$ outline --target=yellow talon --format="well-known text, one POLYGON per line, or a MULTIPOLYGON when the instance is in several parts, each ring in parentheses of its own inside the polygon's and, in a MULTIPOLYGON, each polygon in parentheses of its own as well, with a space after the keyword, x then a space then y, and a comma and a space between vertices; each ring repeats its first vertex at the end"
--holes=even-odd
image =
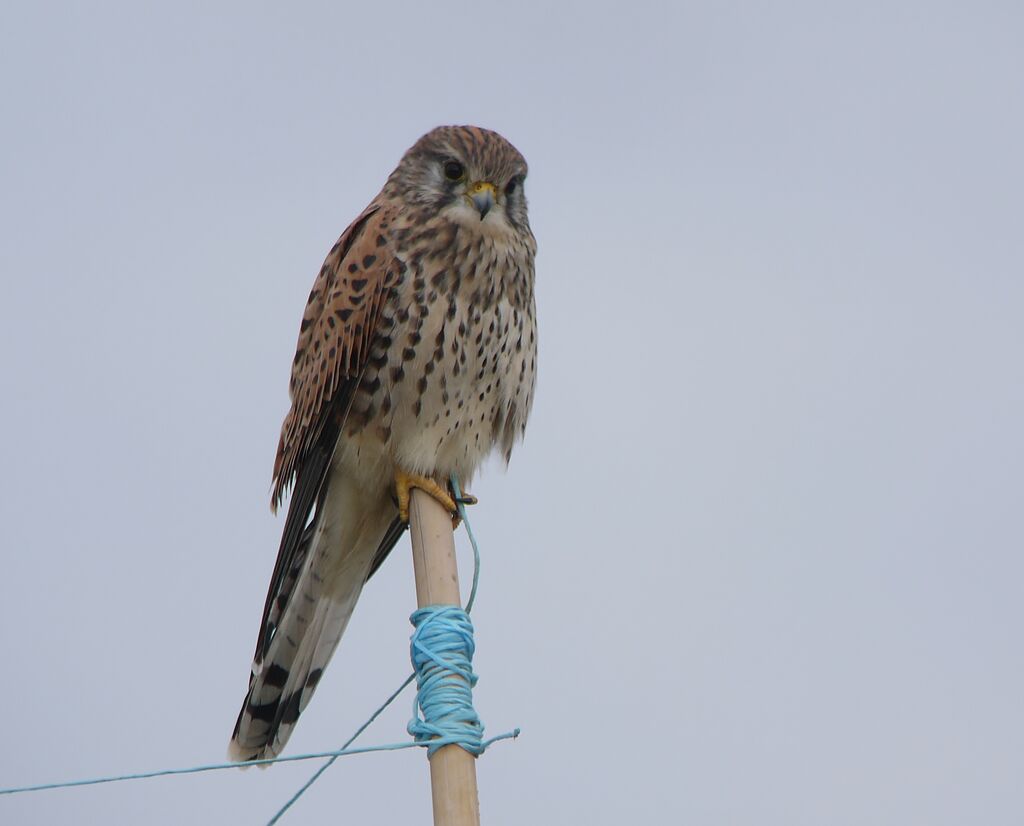
POLYGON ((408 473, 401 469, 397 469, 395 475, 395 483, 400 519, 408 525, 409 519, 409 511, 410 493, 412 488, 418 488, 432 497, 453 514, 453 519, 458 519, 458 512, 456 503, 446 490, 434 480, 427 477, 408 473))

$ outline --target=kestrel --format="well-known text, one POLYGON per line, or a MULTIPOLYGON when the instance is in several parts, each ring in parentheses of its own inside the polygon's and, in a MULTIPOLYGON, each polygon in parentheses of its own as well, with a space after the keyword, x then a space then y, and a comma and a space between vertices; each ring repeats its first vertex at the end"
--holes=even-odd
POLYGON ((303 316, 290 379, 291 408, 284 419, 274 469, 272 506, 276 511, 288 489, 293 488, 277 559, 266 600, 247 693, 230 742, 229 756, 238 762, 273 757, 281 751, 340 640, 365 582, 378 569, 407 526, 409 487, 420 487, 454 511, 446 480, 454 472, 465 485, 495 447, 507 460, 523 432, 533 399, 536 359, 534 280, 535 241, 529 225, 523 185, 528 171, 524 157, 501 135, 475 126, 438 127, 421 138, 404 156, 376 198, 345 231, 329 253, 314 284, 303 316))

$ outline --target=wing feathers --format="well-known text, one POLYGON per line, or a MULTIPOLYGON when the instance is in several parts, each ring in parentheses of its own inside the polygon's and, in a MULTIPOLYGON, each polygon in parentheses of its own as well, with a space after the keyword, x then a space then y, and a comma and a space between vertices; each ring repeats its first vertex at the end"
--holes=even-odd
POLYGON ((344 232, 327 257, 313 287, 302 319, 290 383, 291 407, 283 424, 275 463, 272 505, 276 510, 291 482, 295 482, 277 558, 265 604, 255 658, 258 664, 266 652, 276 625, 271 613, 281 614, 290 597, 289 572, 302 562, 300 554, 304 533, 317 502, 323 499, 324 483, 377 327, 380 310, 402 268, 387 242, 387 229, 393 218, 394 208, 372 204, 344 232))
POLYGON ((393 219, 394 208, 373 204, 346 230, 328 255, 312 289, 301 324, 290 384, 291 408, 283 424, 274 470, 273 505, 276 509, 319 435, 338 389, 361 374, 376 330, 381 308, 402 267, 392 252, 387 237, 387 229, 393 219))

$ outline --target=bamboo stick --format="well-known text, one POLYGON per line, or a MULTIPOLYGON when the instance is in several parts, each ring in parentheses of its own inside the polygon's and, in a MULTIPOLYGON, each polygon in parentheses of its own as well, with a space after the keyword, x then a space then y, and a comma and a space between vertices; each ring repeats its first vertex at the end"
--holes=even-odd
MULTIPOLYGON (((419 489, 412 488, 410 502, 410 526, 418 608, 432 605, 461 605, 451 514, 436 500, 419 489)), ((437 750, 429 760, 430 767, 434 826, 479 826, 480 820, 476 774, 475 757, 457 745, 449 745, 437 750)))

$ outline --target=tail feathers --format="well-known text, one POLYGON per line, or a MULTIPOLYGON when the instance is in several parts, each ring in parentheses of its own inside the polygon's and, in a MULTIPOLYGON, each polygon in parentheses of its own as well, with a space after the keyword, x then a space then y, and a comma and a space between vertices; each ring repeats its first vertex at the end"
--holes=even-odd
POLYGON ((389 530, 396 512, 390 499, 380 491, 367 488, 340 474, 320 499, 315 519, 307 526, 283 568, 280 557, 267 603, 247 693, 235 725, 227 756, 233 761, 250 761, 275 757, 282 751, 302 711, 306 708, 345 630, 371 569, 382 560, 402 532, 389 530))
POLYGON ((271 644, 264 662, 251 676, 249 690, 238 717, 229 749, 229 760, 246 761, 276 757, 283 749, 300 714, 307 706, 342 635, 357 601, 362 582, 340 601, 320 596, 302 617, 290 615, 288 610, 271 644))

